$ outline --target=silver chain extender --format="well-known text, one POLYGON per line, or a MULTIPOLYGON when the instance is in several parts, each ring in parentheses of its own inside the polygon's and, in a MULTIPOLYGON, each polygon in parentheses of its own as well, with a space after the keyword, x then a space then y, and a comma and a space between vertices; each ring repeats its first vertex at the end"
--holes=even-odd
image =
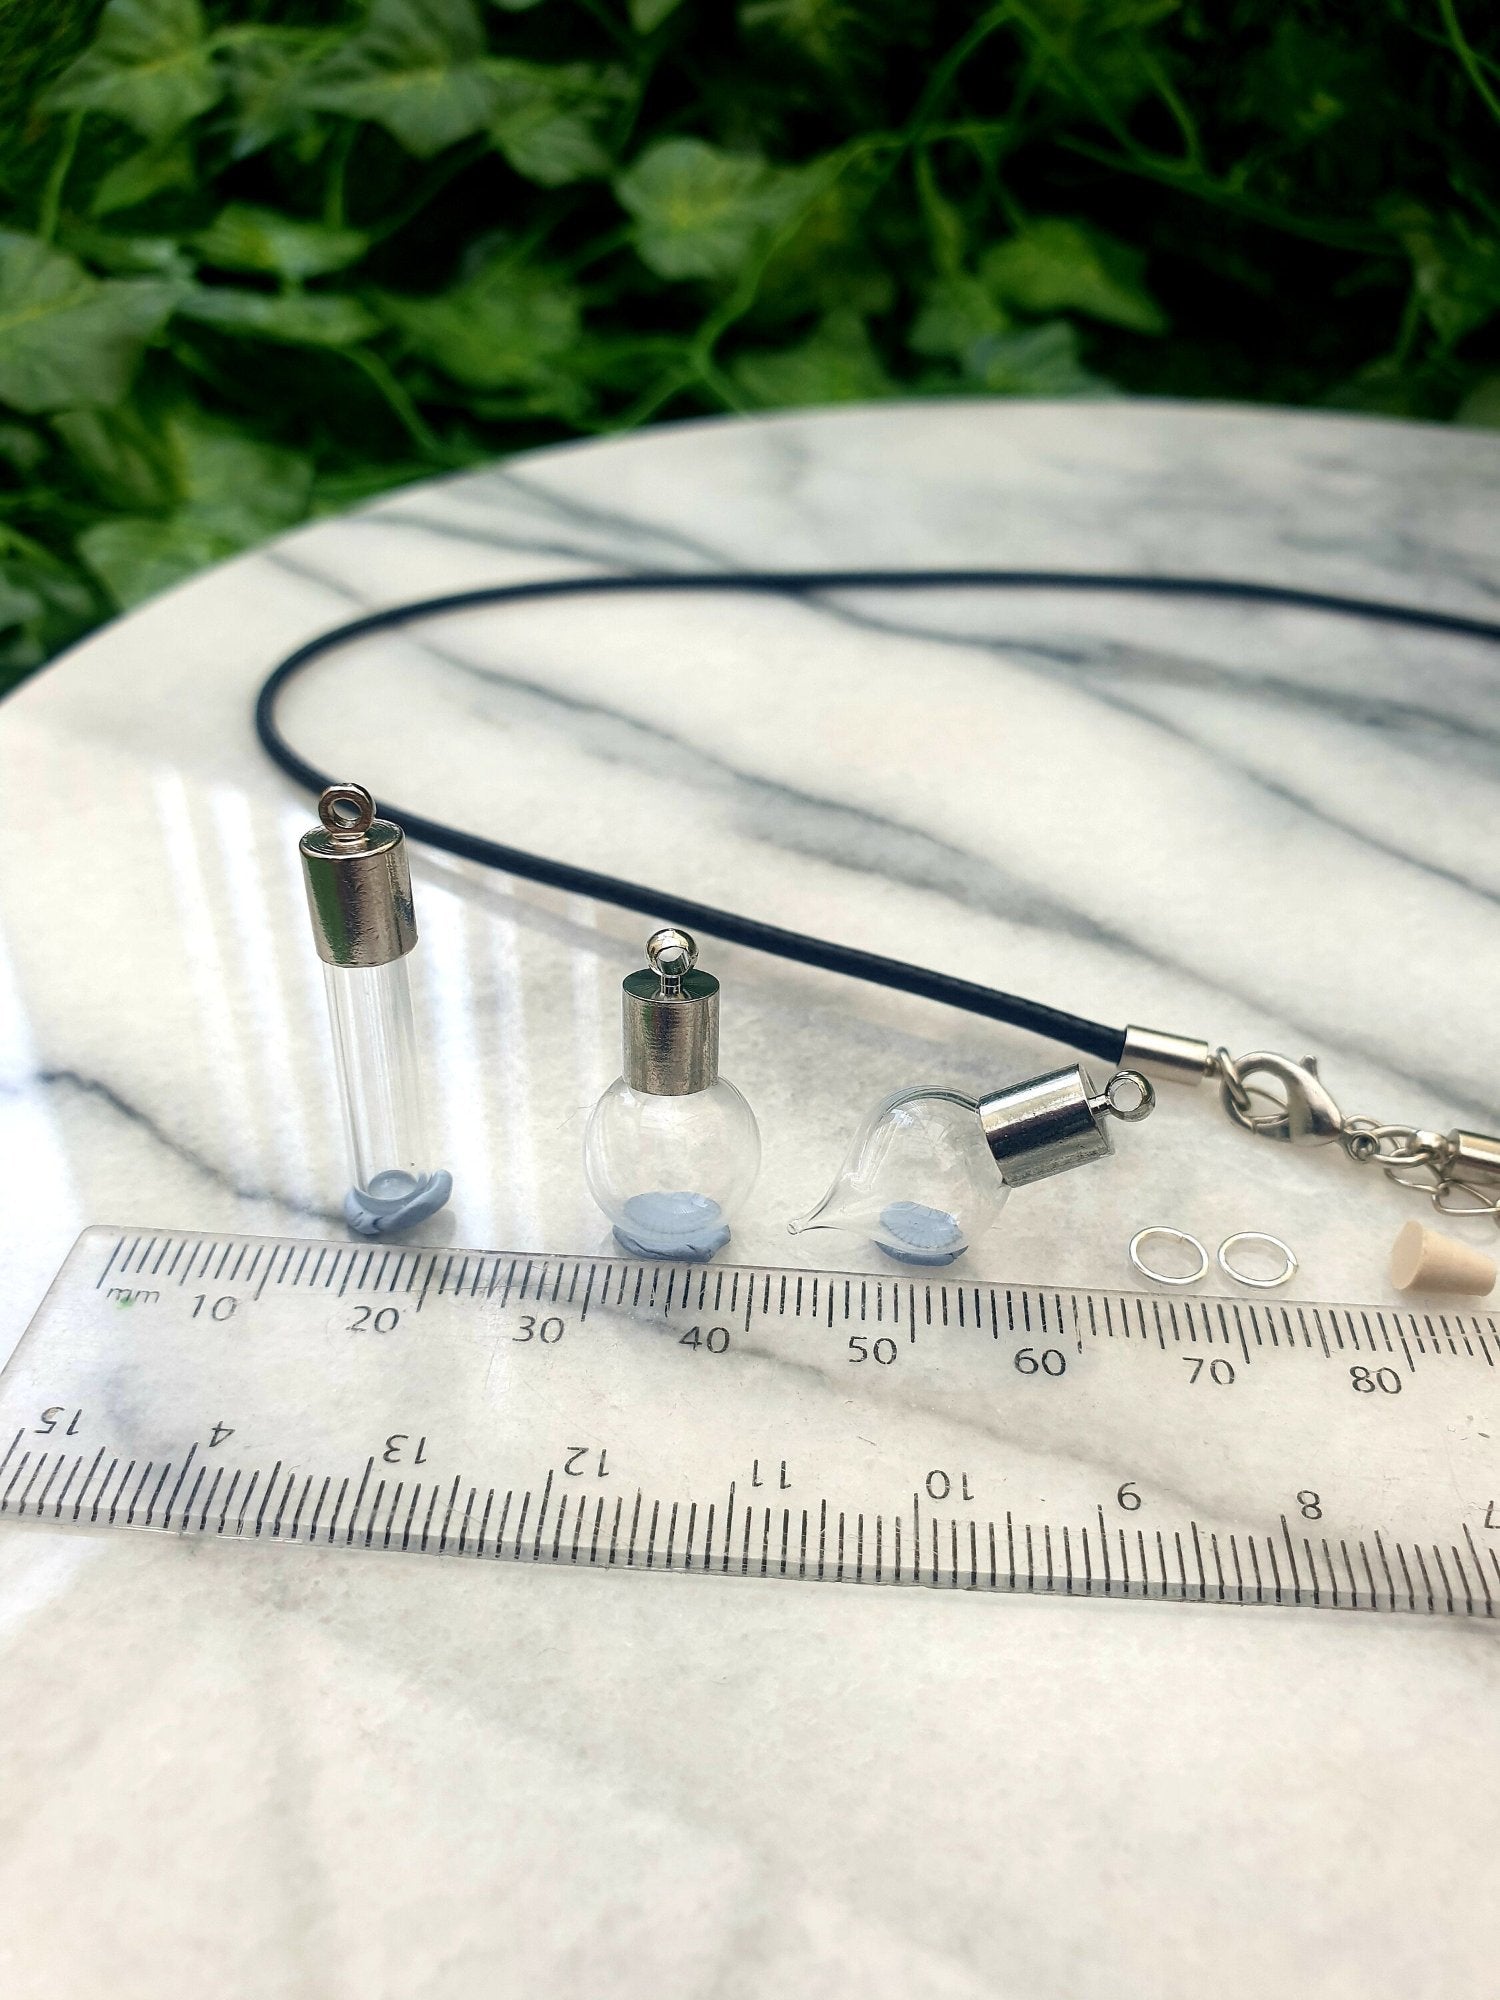
POLYGON ((1500 1223, 1500 1138, 1459 1129, 1444 1133, 1403 1124, 1385 1124, 1364 1116, 1345 1116, 1320 1079, 1316 1057, 1299 1061, 1264 1050, 1234 1058, 1225 1048, 1156 1030, 1127 1028, 1122 1064, 1156 1078, 1184 1082, 1217 1081, 1222 1105, 1232 1122, 1252 1136, 1305 1147, 1337 1142, 1351 1162, 1379 1165, 1392 1183, 1426 1193, 1437 1210, 1446 1215, 1488 1215, 1500 1223), (1251 1079, 1266 1079, 1271 1089, 1251 1079))

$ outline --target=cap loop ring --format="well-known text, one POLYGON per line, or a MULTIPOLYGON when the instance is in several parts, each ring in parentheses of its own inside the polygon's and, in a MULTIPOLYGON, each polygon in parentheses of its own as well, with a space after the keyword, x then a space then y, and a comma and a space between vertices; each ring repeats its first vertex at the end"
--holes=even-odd
POLYGON ((326 787, 319 798, 318 809, 320 821, 333 837, 357 840, 367 833, 375 818, 375 802, 369 791, 358 783, 334 783, 326 787))

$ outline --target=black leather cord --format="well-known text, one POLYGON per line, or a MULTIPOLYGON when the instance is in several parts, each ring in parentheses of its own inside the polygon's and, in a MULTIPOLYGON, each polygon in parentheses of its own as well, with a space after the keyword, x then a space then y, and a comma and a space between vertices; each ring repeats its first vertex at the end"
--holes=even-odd
MULTIPOLYGON (((1182 597, 1257 604, 1339 615, 1500 644, 1500 624, 1416 607, 1234 579, 1017 570, 853 570, 608 574, 493 586, 389 606, 331 629, 296 649, 271 672, 258 692, 255 731, 268 756, 286 774, 315 795, 337 780, 304 760, 281 733, 277 718, 278 699, 292 680, 318 660, 364 637, 425 619, 484 607, 587 595, 664 593, 743 593, 799 598, 842 590, 1040 590, 1182 597)), ((1027 1030, 1115 1065, 1121 1056, 1125 1032, 1025 998, 694 901, 677 893, 631 882, 488 840, 382 800, 381 809, 412 837, 445 852, 533 881, 580 894, 746 947, 912 994, 1027 1030)))

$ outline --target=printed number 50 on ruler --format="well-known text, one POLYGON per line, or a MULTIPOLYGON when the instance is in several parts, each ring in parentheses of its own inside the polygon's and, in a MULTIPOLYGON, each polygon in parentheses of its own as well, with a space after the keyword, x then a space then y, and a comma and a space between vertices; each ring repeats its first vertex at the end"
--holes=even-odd
POLYGON ((757 1577, 1493 1616, 1500 1593, 1500 1347, 1490 1315, 1132 1295, 881 1277, 94 1229, 80 1239, 0 1381, 0 1517, 96 1531, 123 1527, 312 1551, 375 1552, 757 1577))

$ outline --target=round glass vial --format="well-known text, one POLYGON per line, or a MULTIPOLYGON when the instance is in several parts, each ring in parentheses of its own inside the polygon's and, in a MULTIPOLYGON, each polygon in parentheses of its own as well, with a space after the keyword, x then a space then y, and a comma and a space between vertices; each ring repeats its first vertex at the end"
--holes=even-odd
POLYGON ((591 1115, 584 1144, 585 1176, 592 1195, 611 1222, 619 1245, 632 1255, 686 1260, 705 1260, 729 1243, 733 1223, 758 1177, 761 1149, 757 1120, 741 1093, 718 1073, 718 981, 696 969, 696 945, 685 932, 669 929, 655 933, 647 945, 649 967, 628 977, 622 988, 624 1072, 603 1094, 591 1115))

